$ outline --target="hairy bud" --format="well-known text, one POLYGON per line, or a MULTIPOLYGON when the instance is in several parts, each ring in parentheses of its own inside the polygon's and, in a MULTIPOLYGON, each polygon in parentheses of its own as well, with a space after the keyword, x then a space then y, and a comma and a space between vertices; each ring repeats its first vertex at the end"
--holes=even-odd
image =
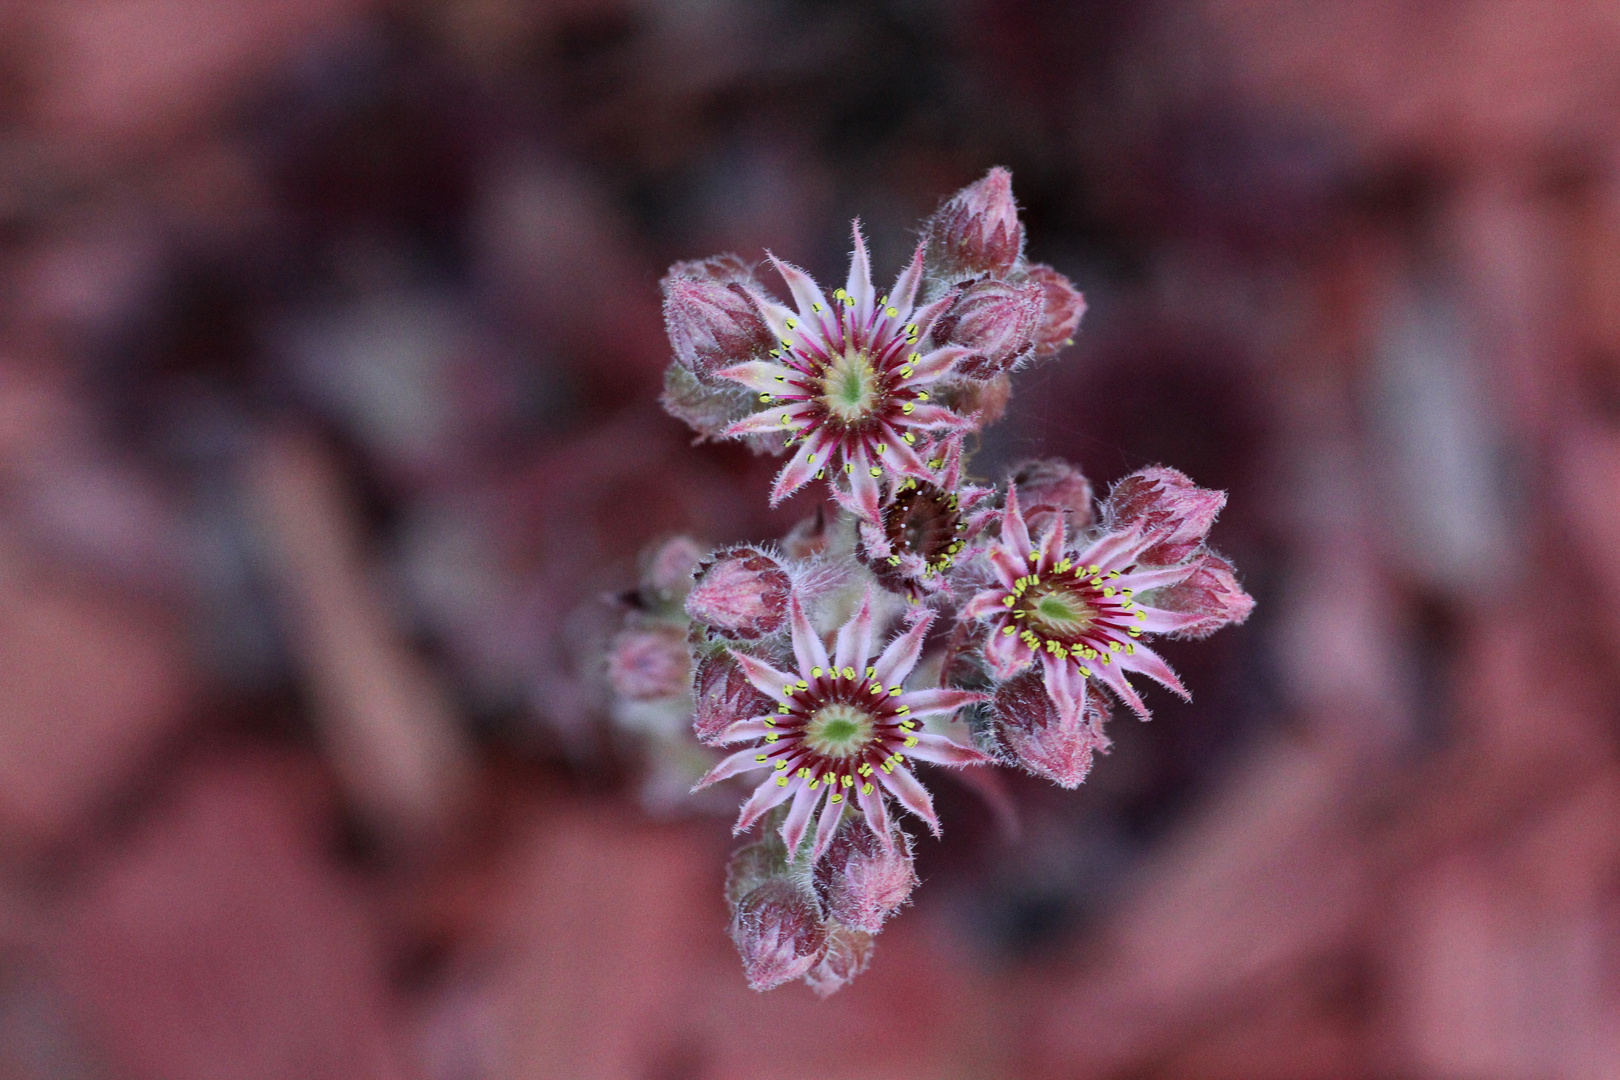
POLYGON ((698 570, 695 583, 686 600, 686 612, 694 619, 730 638, 753 640, 776 633, 786 626, 792 582, 789 575, 778 561, 755 547, 738 547, 718 553, 698 570))
POLYGON ((1105 715, 1095 694, 1088 684, 1084 705, 1078 714, 1067 718, 1059 712, 1038 673, 1031 671, 1017 676, 998 686, 991 707, 991 722, 993 730, 1016 763, 1027 771, 1070 789, 1077 787, 1089 772, 1094 754, 1107 749, 1109 742, 1101 731, 1105 715))
POLYGON ((1028 285, 1039 288, 1041 293, 1041 311, 1033 338, 1033 355, 1038 358, 1054 355, 1072 341, 1087 307, 1083 294, 1073 286, 1069 279, 1049 266, 1036 264, 1028 268, 1028 285))
POLYGON ((933 274, 952 280, 984 274, 1005 275, 1018 261, 1022 252, 1024 236, 1011 190, 1011 174, 1004 169, 994 167, 983 179, 960 190, 942 205, 929 221, 925 229, 926 263, 933 274))
POLYGON ((1174 636, 1201 640, 1226 625, 1244 623, 1254 607, 1254 601, 1236 581, 1234 569, 1228 560, 1212 552, 1205 552, 1199 558, 1197 568, 1184 582, 1158 591, 1153 597, 1155 606, 1167 610, 1204 616, 1200 621, 1177 632, 1174 636))
POLYGON ((827 941, 827 932, 814 898, 785 877, 775 877, 766 881, 741 897, 735 904, 729 933, 740 954, 749 986, 756 991, 765 991, 805 975, 820 960, 827 941))
POLYGON ((849 983, 867 967, 876 946, 872 935, 859 929, 840 925, 834 922, 828 924, 826 943, 820 959, 805 975, 805 982, 818 997, 826 998, 849 983))
POLYGON ((693 677, 694 708, 693 731, 701 741, 708 742, 718 737, 734 723, 760 715, 770 710, 774 704, 747 680, 738 664, 725 651, 716 651, 706 656, 699 662, 693 677))
POLYGON ((676 627, 659 625, 622 630, 613 640, 608 657, 608 676, 613 689, 619 697, 634 701, 647 701, 685 696, 691 684, 689 655, 684 633, 676 627))
POLYGON ((1155 536, 1158 541, 1141 554, 1139 561, 1145 565, 1173 565, 1184 561, 1200 547, 1226 500, 1225 492, 1200 488, 1179 471, 1158 466, 1140 470, 1114 484, 1103 506, 1104 523, 1111 530, 1136 526, 1155 536))
POLYGON ((973 354, 958 362, 956 373, 967 378, 985 380, 1011 370, 1033 353, 1034 335, 1040 324, 1043 296, 1040 286, 1014 284, 986 277, 967 288, 948 314, 948 336, 950 343, 973 349, 973 354))
POLYGON ((910 838, 891 822, 887 839, 879 839, 864 820, 846 822, 832 842, 824 859, 817 867, 817 883, 831 917, 852 928, 874 934, 879 932, 884 922, 906 902, 917 883, 910 838))
POLYGON ((1061 458, 1025 461, 1014 467, 1009 481, 1017 490, 1019 502, 1024 507, 1027 525, 1034 533, 1044 530, 1047 523, 1046 515, 1037 508, 1049 506, 1064 514, 1067 527, 1072 531, 1084 529, 1092 523, 1094 511, 1094 493, 1091 483, 1079 469, 1061 458))
POLYGON ((748 268, 733 256, 722 256, 705 261, 676 263, 662 281, 666 327, 678 364, 705 381, 719 370, 768 351, 775 342, 749 292, 753 278, 748 268))

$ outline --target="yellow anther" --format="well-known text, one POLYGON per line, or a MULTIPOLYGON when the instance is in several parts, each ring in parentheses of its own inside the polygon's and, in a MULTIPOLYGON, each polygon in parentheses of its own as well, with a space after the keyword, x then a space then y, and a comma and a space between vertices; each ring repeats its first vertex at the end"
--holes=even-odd
POLYGON ((917 334, 919 331, 919 324, 911 323, 906 325, 905 330, 906 334, 917 334))
POLYGON ((1130 636, 1134 638, 1140 638, 1142 631, 1139 629, 1133 627, 1127 631, 1130 636))
POLYGON ((908 363, 914 364, 918 362, 922 359, 920 353, 914 352, 908 357, 908 363))
POLYGON ((896 317, 899 315, 897 308, 891 306, 886 309, 885 314, 889 317, 896 317))
POLYGON ((819 779, 812 779, 808 785, 809 790, 817 790, 820 784, 819 779))
POLYGON ((1146 620, 1147 616, 1145 611, 1139 608, 1136 612, 1136 617, 1140 620, 1146 620))
POLYGON ((1121 576, 1119 570, 1111 570, 1108 575, 1112 579, 1116 579, 1121 576))
POLYGON ((847 679, 853 680, 856 676, 854 669, 851 667, 847 666, 842 669, 842 676, 847 679))
POLYGON ((792 350, 794 342, 791 339, 783 338, 782 342, 783 349, 792 350))
POLYGON ((818 678, 822 675, 823 671, 822 667, 817 666, 812 668, 811 676, 814 678, 818 678))
POLYGON ((902 715, 909 712, 910 710, 909 706, 902 705, 895 709, 896 715, 902 715))
POLYGON ((823 311, 823 305, 818 302, 813 302, 812 307, 815 312, 819 313, 823 311))
POLYGON ((787 770, 788 764, 785 760, 778 760, 775 764, 774 768, 778 771, 787 770))
POLYGON ((774 733, 765 735, 765 741, 768 743, 774 743, 778 741, 780 736, 774 733))
POLYGON ((1010 607, 1015 604, 1015 597, 1010 595, 1005 597, 1003 601, 1004 605, 1010 607))
POLYGON ((1103 597, 1111 597, 1115 594, 1115 590, 1111 587, 1104 587, 1102 591, 1103 597))
POLYGON ((876 695, 882 694, 883 690, 882 684, 878 682, 873 682, 869 688, 869 693, 876 695))
POLYGON ((887 444, 883 443, 879 443, 876 447, 876 452, 879 454, 883 454, 887 448, 887 444))
POLYGON ((845 788, 852 786, 854 781, 852 776, 846 774, 841 779, 842 786, 847 787, 845 788))
POLYGON ((853 464, 846 462, 844 465, 844 470, 847 475, 851 475, 853 471, 853 464))
POLYGON ((1106 653, 1101 653, 1098 658, 1101 664, 1108 665, 1111 663, 1111 657, 1106 653))
POLYGON ((902 404, 902 412, 908 415, 914 411, 914 405, 909 402, 902 404))
POLYGON ((1029 553, 1028 559, 1032 561, 1039 561, 1040 553, 1038 549, 1032 549, 1029 553))
POLYGON ((909 444, 915 444, 916 438, 914 434, 910 432, 907 432, 902 435, 904 441, 909 444))
POLYGON ((847 294, 846 290, 842 288, 837 288, 833 294, 835 299, 842 300, 846 298, 847 294))
POLYGON ((868 665, 865 672, 867 677, 871 677, 875 676, 876 670, 875 665, 868 665))
MULTIPOLYGON (((768 402, 772 399, 772 395, 768 393, 761 393, 760 398, 760 402, 768 402)), ((784 421, 786 418, 784 416, 784 421)))
POLYGON ((872 477, 880 477, 882 473, 881 467, 872 467, 868 470, 872 477))
POLYGON ((916 746, 918 744, 919 740, 917 736, 912 736, 905 739, 904 744, 907 748, 916 746))
POLYGON ((1004 627, 1002 633, 1005 635, 1012 635, 1017 629, 1013 626, 1009 625, 1004 627))
POLYGON ((796 328, 797 322, 794 318, 790 317, 785 320, 785 326, 790 330, 796 328))
POLYGON ((830 801, 833 803, 841 803, 845 797, 841 793, 835 792, 830 796, 830 801))
POLYGON ((785 775, 777 776, 776 783, 778 787, 786 787, 789 782, 789 778, 785 775))
POLYGON ((1109 644, 1111 651, 1117 652, 1121 650, 1122 646, 1118 641, 1110 641, 1109 644))
POLYGON ((1093 564, 1088 568, 1087 573, 1094 575, 1098 574, 1100 569, 1097 564, 1093 564))
POLYGON ((893 760, 898 764, 902 763, 906 760, 903 755, 897 752, 893 756, 893 760))
POLYGON ((888 305, 888 297, 886 293, 878 299, 878 306, 883 307, 888 305))
POLYGON ((897 696, 902 693, 903 688, 897 685, 889 687, 889 692, 890 696, 897 696))
POLYGON ((1127 654, 1134 655, 1135 649, 1134 643, 1128 642, 1125 645, 1125 650, 1127 654))
POLYGON ((1056 569, 1058 573, 1066 572, 1072 567, 1072 561, 1066 556, 1058 565, 1056 569))
POLYGON ((768 755, 764 754, 759 754, 755 756, 755 761, 762 763, 768 759, 768 755))
POLYGON ((801 679, 795 685, 800 690, 808 689, 808 684, 805 680, 801 679))
POLYGON ((817 471, 816 475, 816 479, 820 480, 825 479, 825 467, 817 471))
POLYGON ((1079 671, 1083 676, 1088 678, 1092 676, 1091 670, 1083 665, 1079 665, 1079 671))
POLYGON ((872 784, 868 782, 863 784, 861 788, 861 794, 864 796, 870 796, 873 792, 874 788, 872 784))
POLYGON ((868 762, 863 762, 856 771, 863 777, 872 775, 873 770, 872 765, 868 762))
POLYGON ((912 375, 914 368, 908 364, 903 366, 898 370, 902 376, 908 378, 912 375))
POLYGON ((926 401, 930 398, 926 391, 917 391, 917 401, 926 401))
POLYGON ((812 453, 807 456, 807 464, 814 464, 817 460, 817 455, 814 453, 812 453))
POLYGON ((808 767, 801 767, 796 774, 799 778, 808 778, 810 774, 808 767))
POLYGON ((889 759, 882 762, 880 766, 885 773, 892 774, 893 768, 890 762, 893 759, 889 759))
POLYGON ((1122 596, 1129 598, 1134 595, 1134 590, 1129 588, 1120 590, 1122 596))
POLYGON ((769 718, 765 718, 763 721, 764 725, 768 727, 775 727, 775 722, 769 718))
POLYGON ((892 556, 887 560, 891 566, 897 566, 900 564, 901 560, 899 556, 892 556))

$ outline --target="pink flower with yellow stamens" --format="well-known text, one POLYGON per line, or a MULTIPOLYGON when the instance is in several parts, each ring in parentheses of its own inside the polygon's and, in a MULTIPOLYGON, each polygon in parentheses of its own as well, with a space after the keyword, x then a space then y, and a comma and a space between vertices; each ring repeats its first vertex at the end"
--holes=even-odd
POLYGON ((886 795, 926 822, 937 836, 940 827, 929 795, 910 770, 912 760, 954 766, 986 763, 989 759, 975 749, 922 730, 922 717, 953 714, 964 706, 988 699, 983 694, 950 688, 906 691, 903 682, 918 662, 933 613, 921 614, 870 663, 873 628, 872 602, 869 594, 838 633, 831 656, 796 595, 791 602, 791 627, 797 674, 786 673, 751 655, 735 651, 732 655, 750 682, 773 701, 776 711, 738 722, 713 742, 717 744, 751 743, 722 761, 698 785, 698 789, 745 771, 768 772, 742 809, 735 831, 747 830, 772 808, 791 800, 781 831, 788 853, 795 853, 819 810, 811 857, 818 860, 831 841, 846 809, 858 809, 879 841, 891 843, 886 795))
POLYGON ((1153 593, 1178 585, 1197 570, 1196 561, 1174 566, 1137 565, 1141 555, 1163 541, 1162 531, 1135 525, 1105 533, 1079 548, 1068 546, 1062 514, 1052 514, 1040 540, 1032 543, 1015 487, 1008 494, 999 537, 986 556, 998 584, 973 596, 962 615, 987 621, 991 628, 983 651, 992 676, 1003 681, 1039 663, 1046 692, 1062 718, 1078 721, 1085 709, 1087 680, 1103 685, 1144 719, 1149 711, 1125 676, 1132 672, 1144 674, 1185 699, 1189 695, 1167 663, 1144 643, 1146 636, 1180 631, 1199 624, 1203 614, 1165 610, 1151 604, 1153 593))
POLYGON ((754 290, 750 294, 776 341, 768 359, 748 361, 716 372, 756 392, 767 408, 730 425, 722 434, 728 438, 785 431, 795 452, 778 476, 770 498, 773 506, 815 477, 827 479, 846 490, 854 510, 870 521, 878 521, 882 479, 888 474, 930 479, 927 468, 914 449, 921 431, 970 429, 974 422, 934 400, 930 388, 946 377, 970 350, 954 345, 932 348, 924 344, 935 320, 954 300, 954 293, 920 309, 914 307, 923 272, 922 245, 887 295, 875 296, 866 247, 857 222, 848 283, 828 297, 807 273, 772 257, 771 262, 785 280, 797 309, 790 309, 754 290))

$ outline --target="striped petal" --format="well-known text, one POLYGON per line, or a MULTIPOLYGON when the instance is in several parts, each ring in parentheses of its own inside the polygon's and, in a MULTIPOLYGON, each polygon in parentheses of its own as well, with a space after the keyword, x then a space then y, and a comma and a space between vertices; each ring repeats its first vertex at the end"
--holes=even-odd
POLYGON ((738 664, 745 677, 756 688, 780 704, 790 704, 790 700, 783 689, 797 682, 797 677, 782 672, 761 660, 748 654, 727 649, 728 653, 738 664))
POLYGON ((795 792, 794 784, 778 785, 774 774, 765 779, 756 789, 748 801, 743 805, 737 822, 733 828, 734 835, 751 828, 763 815, 785 800, 795 792))
POLYGON ((897 800, 907 810, 925 822, 936 837, 942 833, 929 794, 904 765, 898 765, 891 773, 878 769, 873 775, 897 800))
POLYGON ((781 833, 790 860, 797 851, 806 831, 812 814, 825 793, 821 785, 812 790, 806 781, 796 779, 797 789, 793 802, 782 824, 781 833))
POLYGON ((827 669, 830 665, 828 655, 820 635, 811 623, 796 592, 791 598, 790 607, 792 642, 799 670, 807 674, 816 668, 827 669))
POLYGON ((771 767, 768 762, 759 762, 754 759, 759 753, 758 747, 750 747, 731 754, 713 767, 694 786, 692 792, 698 791, 743 772, 771 767))
POLYGON ((836 638, 834 662, 837 667, 855 669, 858 677, 863 674, 871 648, 873 618, 871 605, 872 597, 868 588, 852 617, 840 629, 836 638))
POLYGON ((991 759, 977 750, 939 735, 921 734, 915 736, 918 744, 906 750, 910 757, 940 765, 956 767, 991 763, 991 759))
POLYGON ((953 713, 963 707, 988 700, 988 696, 977 692, 946 688, 910 692, 900 695, 896 700, 898 705, 909 707, 911 716, 918 716, 953 713))

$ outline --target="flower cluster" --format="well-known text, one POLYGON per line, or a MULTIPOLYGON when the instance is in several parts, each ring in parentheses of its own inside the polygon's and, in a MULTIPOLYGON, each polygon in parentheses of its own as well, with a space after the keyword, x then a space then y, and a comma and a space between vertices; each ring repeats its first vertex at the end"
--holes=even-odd
POLYGON ((804 271, 770 255, 792 303, 768 293, 752 266, 730 255, 675 265, 664 281, 666 323, 674 352, 663 404, 705 438, 745 440, 758 451, 787 457, 770 494, 773 505, 810 484, 825 484, 837 511, 820 510, 776 545, 722 548, 696 563, 677 620, 633 626, 620 638, 613 669, 622 696, 643 680, 689 710, 697 740, 726 752, 695 789, 739 776, 753 786, 735 826, 739 834, 763 823, 763 835, 734 854, 727 885, 732 935, 756 990, 801 978, 820 994, 834 991, 865 968, 880 925, 911 895, 913 848, 898 811, 941 831, 919 767, 1014 766, 1072 789, 1087 776, 1113 702, 1148 716, 1134 674, 1186 697, 1181 681, 1149 643, 1157 636, 1200 637, 1247 617, 1252 605, 1226 561, 1204 542, 1225 498, 1169 468, 1146 468, 1118 482, 1098 505, 1086 477, 1062 460, 1028 461, 996 485, 973 481, 967 470, 966 441, 1005 410, 1012 373, 1071 344, 1086 303, 1057 270, 1029 262, 1008 173, 998 168, 947 201, 926 224, 914 255, 887 291, 877 290, 858 223, 846 283, 828 294, 804 271), (685 697, 665 693, 676 670, 691 672, 685 697), (668 657, 676 638, 690 651, 684 666, 668 657))

